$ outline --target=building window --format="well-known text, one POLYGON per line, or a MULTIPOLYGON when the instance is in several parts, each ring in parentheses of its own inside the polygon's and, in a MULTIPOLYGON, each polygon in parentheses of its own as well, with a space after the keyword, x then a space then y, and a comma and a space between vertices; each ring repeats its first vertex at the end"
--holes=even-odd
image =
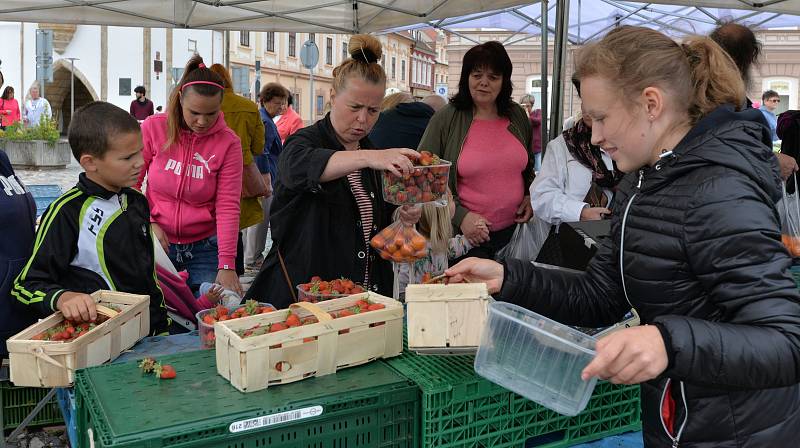
POLYGON ((344 61, 348 59, 349 55, 348 46, 348 42, 343 42, 342 45, 342 61, 344 61))
POLYGON ((381 61, 381 65, 385 70, 386 64, 386 58, 385 53, 382 57, 381 61))
POLYGON ((319 115, 323 115, 324 113, 324 98, 321 94, 316 97, 316 114, 319 115))
POLYGON ((197 41, 192 39, 188 39, 188 46, 187 50, 190 52, 195 53, 197 53, 197 41))
POLYGON ((266 48, 268 52, 274 52, 275 50, 275 32, 267 32, 266 35, 266 48))
POLYGON ((296 57, 296 33, 289 33, 288 38, 288 56, 291 57, 296 57))
POLYGON ((130 96, 131 94, 131 78, 119 78, 119 96, 130 96))
POLYGON ((327 38, 326 39, 326 64, 331 65, 333 64, 333 39, 329 37, 327 38))
POLYGON ((391 79, 396 79, 396 57, 393 56, 391 60, 391 79))
POLYGON ((315 42, 315 33, 309 33, 309 35, 308 40, 312 42, 315 42))
POLYGON ((249 67, 232 67, 232 76, 233 86, 235 93, 248 97, 250 96, 249 67))
POLYGON ((300 98, 301 98, 299 93, 295 93, 294 95, 292 108, 299 114, 301 113, 301 105, 300 98))
MULTIPOLYGON (((540 75, 533 75, 527 77, 526 82, 526 86, 525 93, 529 94, 534 97, 535 103, 537 105, 543 104, 541 96, 542 92, 542 81, 540 75)), ((548 110, 553 110, 551 109, 552 103, 552 98, 548 94, 548 110)), ((548 85, 551 85, 552 80, 549 76, 547 79, 548 85)))
POLYGON ((405 81, 406 79, 406 60, 402 59, 404 60, 401 60, 401 81, 405 81))
POLYGON ((250 45, 250 33, 247 31, 241 31, 240 34, 240 45, 242 46, 249 47, 250 45))

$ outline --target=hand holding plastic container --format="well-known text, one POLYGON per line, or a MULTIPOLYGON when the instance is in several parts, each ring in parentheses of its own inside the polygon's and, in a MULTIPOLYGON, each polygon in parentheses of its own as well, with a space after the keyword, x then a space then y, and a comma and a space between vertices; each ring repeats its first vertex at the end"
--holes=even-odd
POLYGON ((561 414, 573 416, 585 409, 596 385, 597 378, 593 377, 585 381, 581 377, 582 372, 595 356, 596 339, 568 326, 559 323, 518 306, 503 302, 497 302, 489 304, 489 314, 475 360, 474 371, 484 378, 561 414))

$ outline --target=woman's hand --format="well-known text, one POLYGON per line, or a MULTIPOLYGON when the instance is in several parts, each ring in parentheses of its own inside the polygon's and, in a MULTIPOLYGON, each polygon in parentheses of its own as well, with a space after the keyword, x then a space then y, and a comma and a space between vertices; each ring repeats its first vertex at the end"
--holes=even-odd
POLYGON ((465 216, 460 227, 461 230, 472 246, 478 246, 483 243, 489 241, 489 227, 491 223, 477 213, 468 212, 465 216))
POLYGON ((585 207, 581 210, 580 217, 580 221, 586 221, 601 220, 605 218, 605 216, 610 215, 611 211, 607 208, 603 207, 585 207))
POLYGON ((210 301, 209 302, 215 305, 219 302, 222 297, 224 291, 223 287, 215 283, 209 290, 206 294, 206 298, 210 301))
POLYGON ((221 285, 225 288, 234 292, 238 294, 240 297, 243 296, 243 291, 238 276, 234 270, 226 269, 220 269, 218 272, 215 283, 221 285))
POLYGON ((413 169, 413 164, 412 159, 415 160, 419 158, 419 152, 406 148, 391 148, 393 149, 373 150, 369 150, 367 156, 368 167, 377 170, 382 170, 389 171, 396 176, 400 176, 411 173, 413 169))
POLYGON ((477 258, 467 258, 454 266, 446 270, 445 274, 449 279, 449 283, 459 283, 463 282, 476 283, 485 283, 490 294, 498 293, 502 287, 504 276, 504 269, 502 265, 492 260, 481 259, 477 258))
POLYGON ((421 217, 422 213, 422 206, 405 205, 405 206, 400 207, 398 214, 399 219, 405 226, 410 227, 416 225, 421 217))
POLYGON ((796 160, 792 157, 782 153, 777 153, 776 156, 778 160, 780 168, 781 176, 785 182, 793 173, 798 171, 798 164, 796 160))
POLYGON ((533 214, 532 206, 530 200, 530 196, 524 196, 522 202, 518 208, 516 214, 515 223, 524 223, 528 222, 532 218, 533 214))
POLYGON ((164 231, 160 227, 157 223, 151 223, 151 228, 154 235, 157 239, 166 253, 169 254, 169 241, 164 231))
POLYGON ((668 366, 668 357, 663 339, 659 330, 656 326, 646 325, 620 330, 602 338, 597 342, 595 359, 582 371, 582 380, 587 380, 592 377, 608 380, 615 384, 637 384, 655 378, 663 372, 668 366))

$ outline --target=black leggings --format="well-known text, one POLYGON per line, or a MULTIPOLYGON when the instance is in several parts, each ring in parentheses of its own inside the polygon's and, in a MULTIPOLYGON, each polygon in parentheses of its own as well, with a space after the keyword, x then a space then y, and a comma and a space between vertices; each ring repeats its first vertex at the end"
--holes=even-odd
POLYGON ((450 261, 450 266, 466 258, 474 257, 486 259, 494 259, 496 253, 508 244, 516 228, 516 223, 506 228, 494 232, 490 232, 489 237, 489 241, 483 243, 479 246, 473 248, 463 256, 450 261))

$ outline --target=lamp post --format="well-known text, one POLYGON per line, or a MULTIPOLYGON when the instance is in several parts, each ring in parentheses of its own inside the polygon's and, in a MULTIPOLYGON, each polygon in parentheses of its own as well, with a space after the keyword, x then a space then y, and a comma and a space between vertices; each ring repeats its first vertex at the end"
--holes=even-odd
POLYGON ((70 122, 74 114, 74 60, 80 60, 80 58, 72 57, 68 58, 64 58, 71 61, 71 84, 70 93, 71 101, 71 105, 70 112, 71 110, 70 118, 70 122))

